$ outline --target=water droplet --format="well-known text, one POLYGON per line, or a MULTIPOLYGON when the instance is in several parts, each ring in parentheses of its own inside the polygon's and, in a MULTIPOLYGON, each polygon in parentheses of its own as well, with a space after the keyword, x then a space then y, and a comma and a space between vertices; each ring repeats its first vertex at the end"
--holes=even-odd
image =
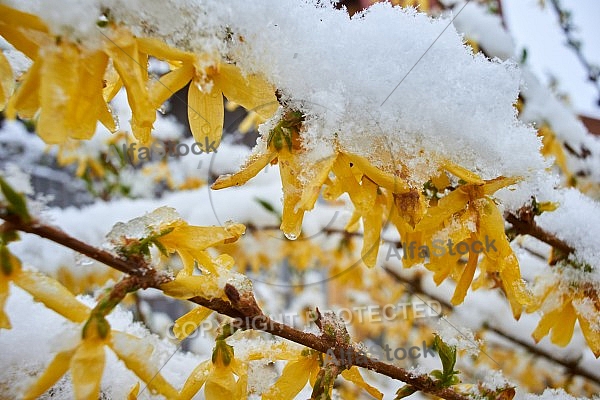
POLYGON ((118 115, 113 111, 112 107, 109 106, 109 110, 112 116, 114 123, 114 130, 111 130, 111 133, 114 133, 120 130, 120 127, 118 115))
POLYGON ((284 232, 285 237, 289 240, 296 240, 298 236, 292 233, 284 232))
POLYGON ((78 252, 75 256, 75 261, 77 265, 81 266, 85 266, 92 265, 94 262, 94 260, 86 256, 79 253, 78 252))
POLYGON ((158 108, 158 112, 162 114, 163 115, 165 115, 167 113, 167 109, 166 105, 163 104, 162 106, 158 108))

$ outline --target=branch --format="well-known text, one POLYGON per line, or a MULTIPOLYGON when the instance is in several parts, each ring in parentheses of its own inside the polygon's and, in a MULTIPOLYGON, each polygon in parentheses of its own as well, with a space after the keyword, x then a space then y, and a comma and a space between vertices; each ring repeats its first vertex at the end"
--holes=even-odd
MULTIPOLYGON (((348 367, 352 365, 369 369, 394 379, 402 381, 413 386, 419 390, 449 400, 465 400, 469 398, 449 388, 440 387, 435 380, 426 375, 414 375, 405 369, 373 359, 358 351, 351 345, 342 345, 333 338, 325 334, 318 335, 301 331, 273 320, 262 313, 251 294, 240 294, 234 286, 226 284, 225 292, 230 301, 219 298, 210 299, 198 296, 188 300, 224 315, 237 319, 243 328, 260 330, 305 346, 323 353, 331 352, 348 367), (256 324, 256 318, 260 318, 260 324, 256 324)), ((75 238, 56 228, 41 223, 37 221, 25 222, 18 217, 0 212, 0 219, 5 219, 4 230, 12 229, 34 234, 62 245, 98 261, 110 267, 135 277, 142 288, 152 287, 157 288, 174 279, 138 261, 126 260, 106 251, 91 246, 75 238)))
POLYGON ((537 225, 534 219, 534 214, 527 210, 522 208, 518 213, 519 215, 517 216, 511 213, 506 216, 506 220, 512 225, 519 234, 524 234, 532 236, 548 244, 562 253, 565 257, 574 252, 575 249, 551 233, 545 231, 537 225))

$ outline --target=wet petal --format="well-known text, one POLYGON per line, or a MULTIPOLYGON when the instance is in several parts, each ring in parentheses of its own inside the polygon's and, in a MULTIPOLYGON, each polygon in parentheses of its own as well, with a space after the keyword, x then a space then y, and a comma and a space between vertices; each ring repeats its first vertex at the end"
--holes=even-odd
POLYGON ((265 167, 277 157, 277 152, 268 152, 266 153, 253 154, 239 171, 234 174, 224 175, 221 176, 212 184, 211 189, 216 190, 233 186, 240 186, 255 176, 265 167))
POLYGON ((8 99, 12 94, 14 87, 14 78, 11 66, 1 50, 0 52, 0 111, 2 111, 7 103, 8 99))
POLYGON ((74 348, 69 350, 57 353, 44 372, 31 387, 30 386, 24 395, 24 399, 34 399, 38 398, 49 389, 68 371, 71 360, 77 348, 74 348))
POLYGON ((195 368, 187 379, 182 389, 179 394, 179 399, 190 399, 199 391, 206 381, 210 374, 210 370, 213 366, 211 359, 200 364, 195 368))
POLYGON ((201 306, 197 306, 192 310, 176 320, 173 327, 173 332, 177 339, 182 340, 184 339, 196 330, 196 329, 213 311, 207 308, 201 306))
POLYGON ((63 316, 74 322, 84 322, 89 316, 89 308, 77 300, 69 290, 57 281, 42 273, 30 271, 21 271, 13 275, 13 279, 14 283, 32 295, 36 301, 40 301, 49 308, 63 316))
POLYGON ((132 111, 132 116, 131 125, 135 137, 143 143, 147 143, 150 138, 150 134, 156 117, 156 112, 150 101, 148 92, 146 88, 147 78, 147 71, 146 67, 145 56, 140 54, 135 38, 129 32, 124 29, 117 29, 109 41, 106 42, 105 50, 113 62, 113 66, 118 73, 126 89, 128 102, 132 111))
POLYGON ((262 400, 284 400, 293 399, 304 387, 309 379, 311 369, 312 361, 311 357, 302 357, 298 360, 289 361, 284 368, 280 377, 275 383, 267 392, 263 393, 262 400))
POLYGON ((117 331, 112 331, 109 345, 118 357, 125 363, 126 367, 135 373, 142 381, 146 383, 153 394, 159 393, 168 398, 177 398, 178 393, 164 378, 159 372, 157 366, 149 362, 154 348, 143 340, 132 335, 117 331))
POLYGON ((81 342, 70 361, 70 369, 74 392, 74 397, 78 399, 95 399, 99 398, 100 392, 100 386, 104 369, 105 357, 104 340, 95 339, 85 339, 81 342))
POLYGON ((552 343, 562 347, 566 346, 570 341, 572 337, 576 320, 576 313, 571 301, 568 301, 563 308, 560 313, 558 317, 561 322, 553 327, 551 335, 551 339, 552 343))
POLYGON ((342 371, 341 376, 345 379, 352 382, 358 386, 362 388, 375 398, 380 400, 383 398, 383 394, 378 390, 372 386, 365 382, 365 381, 361 375, 359 370, 355 365, 349 369, 342 371))
POLYGON ((217 84, 213 83, 210 93, 205 93, 201 91, 197 83, 196 84, 193 80, 189 87, 188 94, 188 117, 191 131, 196 142, 209 145, 214 143, 215 149, 219 145, 223 129, 224 108, 223 103, 223 97, 220 89, 217 84))
POLYGON ((226 98, 242 106, 249 111, 253 111, 265 119, 272 117, 279 107, 273 86, 257 75, 253 74, 243 77, 238 67, 231 64, 219 64, 219 72, 214 78, 218 84, 226 98))

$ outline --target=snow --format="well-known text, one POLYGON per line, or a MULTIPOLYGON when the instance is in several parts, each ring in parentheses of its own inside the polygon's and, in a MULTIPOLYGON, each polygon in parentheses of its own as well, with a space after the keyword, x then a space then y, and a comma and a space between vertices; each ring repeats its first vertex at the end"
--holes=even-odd
POLYGON ((327 3, 300 2, 293 0, 247 3, 240 0, 220 2, 199 2, 171 1, 169 7, 135 2, 89 0, 70 5, 68 13, 49 12, 53 3, 17 2, 15 6, 36 11, 50 21, 52 27, 69 26, 73 31, 70 36, 76 38, 89 35, 98 15, 90 10, 109 9, 111 17, 132 27, 144 26, 144 31, 135 33, 158 37, 187 50, 201 50, 210 54, 216 51, 224 52, 246 72, 260 72, 283 93, 284 98, 307 115, 306 146, 333 148, 336 136, 342 148, 350 152, 363 153, 366 146, 374 150, 369 156, 374 160, 379 147, 400 157, 413 173, 408 179, 418 186, 426 182, 444 160, 450 160, 489 178, 526 174, 546 166, 540 155, 536 156, 540 143, 532 130, 517 121, 513 104, 518 94, 519 72, 512 62, 490 61, 479 55, 473 56, 447 18, 433 19, 412 9, 403 9, 381 3, 350 19, 344 10, 337 10, 327 3), (214 43, 226 26, 235 34, 225 50, 214 43), (337 68, 330 68, 322 59, 332 60, 337 68), (431 156, 418 157, 423 152, 431 156))
POLYGON ((511 35, 503 28, 501 18, 497 15, 488 12, 486 5, 470 1, 465 6, 463 1, 459 1, 453 6, 453 10, 461 10, 454 21, 457 30, 464 33, 467 39, 471 39, 478 43, 480 47, 484 49, 486 53, 502 59, 507 59, 513 57, 515 50, 515 45, 511 35))
MULTIPOLYGON (((410 171, 409 181, 418 188, 448 159, 487 178, 518 175, 526 179, 517 186, 501 190, 497 196, 504 211, 514 211, 530 200, 532 193, 541 201, 556 201, 562 205, 557 211, 544 213, 537 219, 540 226, 576 248, 573 260, 593 266, 591 274, 562 269, 570 280, 598 283, 600 210, 598 203, 574 190, 555 190, 559 179, 545 170, 550 164, 539 155, 540 143, 532 124, 549 123, 561 141, 590 150, 594 156, 580 160, 568 158, 573 169, 589 171, 595 179, 600 179, 600 142, 590 137, 575 116, 526 70, 519 70, 514 62, 473 55, 453 26, 449 26, 451 15, 436 19, 381 3, 352 18, 328 4, 293 0, 247 2, 228 0, 218 2, 173 0, 157 3, 116 0, 69 1, 66 6, 32 0, 7 3, 38 13, 48 20, 52 30, 72 39, 91 39, 94 46, 104 39, 95 25, 101 9, 110 8, 110 17, 131 27, 135 34, 158 37, 185 50, 223 54, 247 73, 258 72, 282 91, 282 99, 305 113, 306 164, 330 156, 336 148, 367 155, 383 169, 395 169, 380 160, 404 163, 410 171), (519 122, 513 105, 520 87, 527 101, 519 122), (225 27, 233 32, 231 40, 224 43, 225 27)), ((165 194, 159 199, 154 199, 153 176, 125 166, 120 178, 139 199, 118 199, 78 208, 46 208, 40 216, 81 240, 100 247, 106 240, 118 243, 123 236, 146 237, 148 225, 156 227, 180 218, 193 225, 214 225, 233 220, 257 226, 277 226, 278 218, 264 209, 255 199, 273 199, 275 209, 280 211, 281 185, 277 166, 269 166, 246 185, 214 192, 207 187, 165 194)), ((7 351, 0 374, 0 387, 24 372, 29 375, 40 370, 57 346, 71 343, 75 329, 13 286, 7 306, 14 330, 0 333, 0 342, 7 351), (36 321, 26 318, 34 310, 36 321)), ((464 303, 439 328, 444 341, 474 356, 480 349, 475 334, 485 326, 502 327, 521 340, 534 345, 530 335, 539 321, 539 314, 524 315, 516 322, 499 291, 470 291, 464 303)), ((211 342, 207 337, 196 337, 191 347, 205 357, 177 352, 174 344, 150 335, 141 325, 134 323, 131 314, 118 308, 110 317, 112 327, 147 339, 158 349, 153 359, 160 365, 169 360, 162 373, 178 387, 192 368, 209 355, 211 342)), ((55 278, 65 267, 80 279, 108 271, 105 266, 76 259, 72 251, 24 233, 20 242, 10 244, 10 249, 29 268, 34 265, 55 278)), ((216 153, 169 160, 169 169, 177 183, 192 175, 209 182, 214 175, 235 172, 251 151, 225 140, 216 153)), ((454 22, 458 30, 479 41, 487 51, 505 60, 513 54, 514 45, 497 18, 485 13, 483 7, 471 1, 454 22)), ((314 286, 291 299, 264 282, 256 282, 255 289, 265 301, 265 312, 318 305, 323 311, 328 303, 320 271, 308 271, 303 278, 314 286)), ((321 205, 306 216, 302 232, 315 236, 325 227, 342 228, 350 215, 345 205, 321 205)), ((24 159, 38 159, 44 150, 43 143, 16 123, 5 122, 0 132, 0 142, 25 146, 24 159)), ((436 287, 422 265, 403 271, 399 260, 390 259, 385 264, 409 279, 422 274, 421 283, 426 292, 448 302, 456 286, 448 280, 436 287)), ((586 369, 597 369, 597 362, 586 349, 578 328, 570 345, 561 350, 544 338, 538 346, 564 360, 580 358, 586 369)), ((135 380, 110 356, 103 386, 112 398, 123 398, 135 380)), ((79 156, 94 157, 106 150, 112 134, 100 126, 95 137, 74 150, 79 156)), ((155 124, 157 140, 183 140, 181 126, 159 113, 155 124)), ((121 129, 128 132, 131 114, 123 91, 111 103, 121 129)), ((540 260, 519 254, 525 279, 531 281, 544 272, 540 260)), ((233 272, 220 277, 220 287, 231 281, 243 290, 250 290, 250 281, 233 272)), ((26 192, 28 180, 12 166, 5 167, 9 181, 26 192)), ((490 374, 485 383, 490 389, 504 385, 501 375, 490 374)), ((250 237, 243 240, 247 252, 258 250, 264 243, 250 237)), ((592 305, 585 301, 574 304, 579 312, 590 313, 592 305)), ((566 398, 557 391, 548 391, 540 399, 566 398)), ((238 356, 250 350, 250 344, 236 337, 241 347, 238 356)), ((264 137, 275 121, 268 121, 258 129, 264 137)), ((163 314, 154 321, 163 329, 169 322, 163 314)), ((256 369, 271 379, 273 375, 257 364, 256 369)), ((380 250, 378 265, 383 264, 386 247, 380 250)), ((267 344, 251 342, 261 350, 268 351, 267 344)), ((266 383, 252 380, 258 392, 266 383)), ((325 249, 335 240, 321 239, 325 249)), ((154 71, 166 67, 153 61, 154 71)), ((253 151, 264 150, 264 140, 253 151)), ((524 242, 535 249, 539 244, 524 242)), ((331 317, 330 324, 340 323, 331 317)))
POLYGON ((542 213, 537 220, 539 226, 563 240, 575 249, 575 257, 577 261, 586 263, 594 268, 594 275, 596 281, 600 281, 600 262, 598 258, 600 251, 600 243, 597 239, 600 235, 600 203, 582 194, 575 189, 565 189, 555 192, 556 200, 560 203, 560 207, 553 212, 542 213))

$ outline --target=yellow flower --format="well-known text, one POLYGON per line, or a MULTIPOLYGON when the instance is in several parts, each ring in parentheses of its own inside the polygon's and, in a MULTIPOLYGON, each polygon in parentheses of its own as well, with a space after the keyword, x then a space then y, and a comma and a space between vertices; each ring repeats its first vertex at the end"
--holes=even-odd
POLYGON ((544 314, 532 335, 536 343, 549 333, 551 342, 562 347, 566 346, 571 340, 573 334, 575 322, 579 321, 580 328, 590 348, 596 357, 600 357, 600 323, 597 318, 600 313, 600 302, 598 294, 593 285, 585 283, 580 284, 564 282, 568 279, 562 276, 553 283, 544 287, 536 302, 529 307, 526 311, 531 312, 541 308, 544 314))
POLYGON ((247 395, 247 365, 234 357, 233 347, 227 344, 224 339, 217 339, 213 353, 212 360, 207 360, 196 367, 188 378, 179 394, 179 399, 191 399, 204 385, 204 395, 207 400, 236 399, 246 399, 247 395))
POLYGON ((158 108, 174 93, 191 81, 188 94, 188 114, 191 131, 196 141, 202 143, 210 143, 215 142, 215 147, 219 145, 223 127, 224 109, 223 96, 247 109, 255 112, 265 119, 270 118, 277 109, 278 105, 274 90, 269 84, 260 77, 254 74, 243 76, 237 66, 220 62, 206 55, 198 55, 171 48, 159 40, 139 37, 138 42, 141 51, 162 60, 167 60, 174 69, 152 84, 150 88, 150 97, 154 108, 158 108))
POLYGON ((280 377, 275 383, 267 392, 263 393, 262 400, 282 400, 293 399, 303 389, 308 381, 313 387, 320 369, 319 353, 312 350, 307 349, 298 354, 295 358, 288 361, 284 368, 280 377))
MULTIPOLYGON (((470 249, 467 263, 460 275, 452 301, 453 305, 462 303, 470 286, 478 263, 479 253, 483 253, 483 259, 479 264, 482 281, 488 273, 497 273, 501 279, 504 290, 511 305, 515 318, 519 317, 523 306, 530 302, 530 297, 520 276, 518 261, 511 248, 504 230, 504 220, 495 203, 489 196, 501 188, 515 183, 518 179, 501 177, 483 182, 473 174, 466 175, 453 167, 451 171, 467 182, 438 201, 436 206, 429 209, 415 227, 426 243, 431 243, 435 240, 440 240, 447 244, 465 242, 470 249), (476 242, 480 252, 475 246, 476 242)), ((427 268, 433 270, 438 284, 451 273, 461 255, 457 252, 452 254, 450 250, 439 257, 431 256, 427 268)))
POLYGON ((70 370, 75 399, 98 399, 100 394, 100 386, 105 364, 105 350, 104 346, 108 346, 126 366, 148 385, 152 393, 159 393, 168 398, 177 398, 178 392, 159 373, 159 368, 147 362, 154 348, 143 340, 134 336, 121 332, 115 331, 109 332, 103 336, 100 328, 92 322, 85 325, 82 341, 73 348, 59 352, 50 363, 45 371, 27 391, 24 396, 25 399, 34 399, 39 397, 55 384, 66 372, 70 370))
MULTIPOLYGON (((308 381, 313 388, 321 367, 322 361, 319 353, 313 350, 305 349, 288 361, 284 368, 280 377, 271 388, 262 395, 262 400, 282 400, 293 399, 305 386, 308 381)), ((361 388, 365 390, 374 397, 378 399, 383 399, 383 394, 373 387, 365 382, 356 366, 355 366, 341 372, 341 376, 361 388)))
POLYGON ((315 161, 311 160, 302 146, 300 134, 303 117, 298 111, 287 111, 268 137, 263 139, 263 150, 252 155, 243 167, 237 173, 219 177, 212 186, 213 190, 244 184, 270 163, 279 163, 283 192, 283 209, 281 229, 289 239, 295 239, 299 237, 305 212, 311 210, 318 199, 322 186, 328 182, 329 187, 327 197, 336 199, 344 192, 348 192, 356 210, 354 221, 362 217, 364 225, 363 260, 367 266, 374 266, 379 248, 380 234, 383 223, 385 198, 380 194, 379 186, 401 193, 410 190, 403 181, 376 168, 365 158, 335 149, 330 156, 315 161), (337 178, 334 182, 328 177, 332 170, 337 178))
POLYGON ((61 143, 67 138, 88 139, 94 134, 98 120, 111 130, 115 130, 114 120, 102 95, 104 72, 108 63, 108 57, 102 50, 86 50, 76 44, 52 35, 46 26, 38 17, 0 5, 0 34, 16 48, 33 60, 33 64, 21 79, 21 83, 7 104, 7 116, 12 119, 17 115, 23 118, 37 118, 37 131, 41 138, 48 143, 61 143))
MULTIPOLYGON (((171 230, 170 232, 156 239, 166 248, 168 253, 176 252, 181 258, 185 267, 182 272, 186 275, 192 275, 194 264, 197 260, 199 267, 203 268, 211 272, 217 273, 215 263, 206 249, 213 246, 234 242, 240 238, 245 232, 245 226, 241 224, 229 223, 222 227, 213 226, 209 227, 194 226, 187 224, 184 220, 179 220, 161 227, 161 230, 171 230)), ((223 258, 220 259, 226 264, 230 264, 225 268, 229 269, 234 262, 230 263, 223 258)))

